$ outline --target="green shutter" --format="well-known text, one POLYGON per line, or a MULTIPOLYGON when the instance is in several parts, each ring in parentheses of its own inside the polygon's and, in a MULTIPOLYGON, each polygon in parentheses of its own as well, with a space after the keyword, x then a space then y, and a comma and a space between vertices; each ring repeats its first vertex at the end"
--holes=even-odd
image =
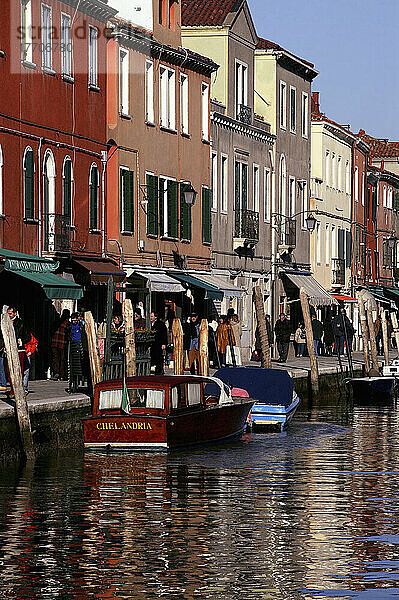
POLYGON ((71 217, 72 181, 72 164, 70 160, 67 160, 64 165, 63 190, 63 214, 68 217, 71 217))
POLYGON ((121 169, 120 184, 120 191, 122 226, 122 231, 132 233, 134 230, 134 172, 126 169, 121 169))
POLYGON ((203 243, 211 243, 211 191, 207 188, 203 187, 202 190, 202 239, 203 243))
POLYGON ((89 205, 90 221, 90 230, 98 230, 98 170, 96 166, 93 166, 91 170, 90 181, 90 196, 89 200, 90 206, 89 205))
POLYGON ((164 227, 164 206, 165 186, 166 180, 162 178, 159 178, 159 198, 158 196, 159 204, 159 224, 160 236, 162 237, 166 235, 166 233, 164 227))
POLYGON ((235 237, 240 237, 240 233, 241 229, 240 225, 241 221, 241 217, 240 210, 241 206, 240 197, 240 163, 235 161, 235 207, 234 205, 235 213, 235 237))
POLYGON ((184 192, 187 187, 191 187, 188 185, 190 184, 182 183, 180 185, 180 236, 181 240, 187 241, 191 242, 192 234, 192 225, 191 206, 186 204, 184 197, 184 192))
POLYGON ((168 237, 174 238, 178 238, 178 186, 177 182, 173 181, 168 181, 167 188, 167 200, 168 213, 167 217, 168 225, 168 237))
POLYGON ((24 173, 25 199, 25 204, 24 208, 25 218, 30 219, 34 219, 34 154, 32 150, 28 150, 25 155, 24 173))
POLYGON ((147 203, 147 234, 158 236, 158 179, 156 176, 147 174, 146 177, 147 203))

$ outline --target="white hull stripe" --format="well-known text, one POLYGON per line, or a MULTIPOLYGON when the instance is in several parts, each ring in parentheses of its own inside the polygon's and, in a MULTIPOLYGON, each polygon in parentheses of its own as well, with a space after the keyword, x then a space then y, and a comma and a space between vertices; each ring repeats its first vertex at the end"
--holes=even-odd
POLYGON ((167 448, 168 444, 165 442, 154 443, 136 442, 92 442, 90 443, 86 443, 83 445, 87 448, 97 448, 118 447, 122 447, 127 448, 136 447, 143 448, 141 447, 158 448, 167 448))

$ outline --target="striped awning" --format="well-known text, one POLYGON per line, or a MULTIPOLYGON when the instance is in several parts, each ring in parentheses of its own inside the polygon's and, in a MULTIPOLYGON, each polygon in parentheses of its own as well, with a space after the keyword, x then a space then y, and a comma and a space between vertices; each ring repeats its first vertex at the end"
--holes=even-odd
POLYGON ((303 287, 308 297, 310 304, 314 306, 327 306, 338 305, 338 301, 319 284, 310 273, 290 272, 285 272, 284 274, 299 290, 303 287))

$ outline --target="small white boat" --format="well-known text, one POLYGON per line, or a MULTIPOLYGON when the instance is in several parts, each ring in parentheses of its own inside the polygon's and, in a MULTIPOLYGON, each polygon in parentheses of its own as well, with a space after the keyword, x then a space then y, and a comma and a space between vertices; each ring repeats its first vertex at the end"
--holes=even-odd
POLYGON ((371 377, 357 377, 349 379, 349 382, 352 388, 354 400, 359 403, 375 403, 377 404, 389 401, 393 398, 396 378, 391 376, 373 376, 371 377))

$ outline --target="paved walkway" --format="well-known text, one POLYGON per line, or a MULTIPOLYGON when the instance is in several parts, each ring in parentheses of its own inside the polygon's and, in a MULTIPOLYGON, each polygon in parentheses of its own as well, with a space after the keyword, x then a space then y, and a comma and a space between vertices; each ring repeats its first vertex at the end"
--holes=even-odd
MULTIPOLYGON (((63 381, 41 380, 39 381, 33 381, 29 383, 30 392, 27 398, 29 407, 32 412, 39 412, 49 410, 58 410, 85 407, 90 405, 90 399, 83 389, 76 394, 70 395, 66 393, 67 382, 63 381)), ((283 369, 287 370, 293 378, 302 378, 307 377, 310 369, 310 362, 308 357, 300 357, 302 358, 290 357, 285 364, 280 363, 275 360, 272 361, 272 368, 283 369)), ((327 357, 322 356, 318 358, 319 370, 319 375, 331 374, 339 372, 339 365, 337 356, 327 357)), ((0 392, 0 418, 14 414, 14 401, 7 398, 5 393, 0 392)), ((361 371, 363 363, 363 354, 357 352, 353 354, 353 365, 355 371, 361 371)), ((342 357, 342 364, 345 371, 348 366, 348 362, 346 357, 342 357)), ((396 350, 390 352, 390 360, 396 358, 397 354, 396 350)), ((246 366, 260 366, 259 362, 251 362, 246 366)), ((383 365, 383 357, 379 357, 380 365, 383 365)))

